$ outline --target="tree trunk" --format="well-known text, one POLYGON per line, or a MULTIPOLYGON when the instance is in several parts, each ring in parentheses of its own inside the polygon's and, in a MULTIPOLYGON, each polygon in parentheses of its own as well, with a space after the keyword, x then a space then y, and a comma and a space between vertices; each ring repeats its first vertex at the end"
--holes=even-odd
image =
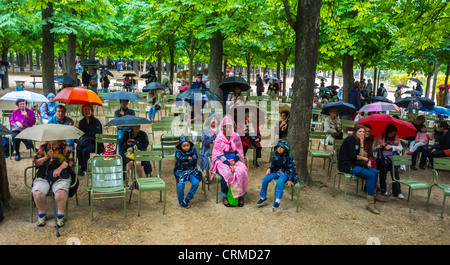
POLYGON ((158 75, 157 73, 158 82, 161 82, 162 74, 161 76, 162 72, 161 71, 162 67, 162 63, 161 52, 162 54, 160 42, 158 40, 157 45, 157 59, 158 69, 157 67, 158 75))
POLYGON ((40 61, 40 50, 38 49, 35 50, 36 56, 35 54, 36 58, 36 64, 37 70, 40 70, 40 64, 41 66, 40 61))
MULTIPOLYGON (((77 80, 77 74, 75 66, 76 66, 76 60, 75 62, 76 56, 76 40, 77 38, 75 34, 68 34, 67 46, 66 59, 66 64, 68 76, 72 78, 73 80, 77 80)), ((73 9, 72 10, 72 14, 76 16, 77 12, 73 9)))
POLYGON ((342 100, 347 103, 348 103, 348 93, 352 88, 354 82, 353 65, 354 61, 354 57, 350 55, 346 52, 343 56, 343 64, 342 68, 343 78, 343 91, 342 100))
POLYGON ((308 158, 308 152, 310 128, 312 113, 312 107, 317 64, 318 56, 318 42, 320 19, 320 14, 321 0, 299 0, 297 10, 297 20, 293 26, 296 33, 295 42, 296 51, 295 52, 295 73, 293 87, 293 101, 290 120, 290 127, 288 133, 288 137, 291 148, 296 154, 295 159, 297 163, 297 173, 301 179, 304 179, 308 185, 312 185, 312 180, 307 162, 308 158))
POLYGON ((364 75, 366 63, 361 63, 360 66, 361 67, 360 72, 360 82, 363 82, 364 80, 364 75))
MULTIPOLYGON (((174 57, 175 49, 175 44, 173 41, 169 41, 169 54, 170 58, 169 69, 169 78, 170 82, 172 85, 170 88, 170 94, 172 94, 174 93, 173 89, 174 79, 174 73, 175 55, 174 57)), ((174 37, 170 38, 173 39, 174 37)))
POLYGON ((247 68, 246 66, 247 81, 250 86, 251 70, 251 64, 252 58, 250 54, 250 53, 249 51, 246 55, 246 60, 247 68))
POLYGON ((55 68, 54 43, 54 35, 50 32, 54 25, 48 21, 52 16, 53 10, 53 6, 52 2, 47 2, 47 8, 41 8, 42 18, 44 22, 42 26, 42 72, 42 76, 43 94, 46 95, 50 93, 55 93, 54 74, 55 68))
MULTIPOLYGON (((209 66, 210 84, 210 90, 215 93, 221 98, 223 98, 223 94, 219 87, 222 80, 222 70, 223 48, 223 41, 224 39, 222 34, 219 30, 215 32, 214 31, 213 36, 210 40, 210 62, 209 66)), ((224 69, 223 70, 226 74, 226 61, 225 59, 224 69)))
POLYGON ((378 85, 377 78, 378 74, 378 70, 376 67, 374 70, 373 86, 373 90, 376 94, 377 87, 378 85))
MULTIPOLYGON (((6 69, 3 82, 4 83, 4 87, 5 89, 9 88, 9 67, 5 67, 6 69)), ((5 45, 2 46, 1 56, 2 60, 7 61, 8 47, 5 45)), ((14 64, 13 57, 10 58, 12 58, 10 63, 13 65, 14 64)))
POLYGON ((444 89, 445 87, 444 91, 445 91, 443 99, 442 106, 447 106, 448 87, 448 81, 450 69, 450 62, 447 62, 447 67, 445 80, 444 85, 444 89))
POLYGON ((433 80, 433 84, 431 94, 431 100, 433 100, 434 102, 435 96, 435 92, 437 85, 437 78, 439 70, 439 63, 435 63, 435 66, 433 80))

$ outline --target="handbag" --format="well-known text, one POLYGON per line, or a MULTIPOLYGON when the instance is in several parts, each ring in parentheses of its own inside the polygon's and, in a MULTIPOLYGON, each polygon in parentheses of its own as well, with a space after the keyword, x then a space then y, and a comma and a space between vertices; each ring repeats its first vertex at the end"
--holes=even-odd
POLYGON ((158 111, 162 108, 161 107, 160 105, 156 104, 154 109, 157 111, 158 111))
POLYGON ((91 86, 94 86, 98 83, 94 80, 91 80, 90 83, 91 86))
POLYGON ((383 151, 385 150, 381 148, 378 150, 376 162, 377 166, 383 167, 388 169, 392 167, 392 154, 387 154, 383 151))
POLYGON ((133 147, 128 148, 125 154, 126 157, 132 160, 136 159, 135 158, 134 152, 137 151, 137 148, 135 144, 133 147))
POLYGON ((82 147, 86 147, 90 145, 90 144, 94 142, 93 140, 94 139, 88 136, 84 135, 79 138, 80 139, 75 140, 76 144, 82 147))
POLYGON ((261 91, 262 92, 264 92, 265 89, 264 86, 262 86, 261 91))
POLYGON ((227 199, 230 205, 234 206, 238 205, 239 198, 234 198, 231 191, 231 184, 228 188, 227 197, 227 199))

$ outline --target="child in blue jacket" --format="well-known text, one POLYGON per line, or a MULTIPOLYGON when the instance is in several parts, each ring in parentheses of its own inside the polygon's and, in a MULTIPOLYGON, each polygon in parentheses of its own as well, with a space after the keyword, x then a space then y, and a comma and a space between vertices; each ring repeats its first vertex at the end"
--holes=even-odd
POLYGON ((265 204, 267 197, 266 197, 268 185, 272 180, 277 179, 276 187, 275 200, 273 207, 275 210, 279 207, 283 193, 285 184, 292 188, 299 180, 299 179, 296 173, 296 168, 294 160, 289 153, 290 147, 288 141, 282 140, 275 146, 274 150, 275 152, 272 159, 272 164, 268 169, 265 176, 262 181, 262 187, 260 193, 260 199, 257 203, 257 206, 261 206, 265 204))
POLYGON ((184 208, 189 208, 189 201, 193 199, 202 178, 201 172, 197 168, 197 160, 198 158, 196 149, 194 148, 194 144, 185 136, 181 136, 178 143, 175 155, 176 160, 174 168, 174 173, 177 183, 177 195, 179 204, 184 208), (189 180, 192 186, 185 199, 184 196, 184 191, 185 185, 189 180))

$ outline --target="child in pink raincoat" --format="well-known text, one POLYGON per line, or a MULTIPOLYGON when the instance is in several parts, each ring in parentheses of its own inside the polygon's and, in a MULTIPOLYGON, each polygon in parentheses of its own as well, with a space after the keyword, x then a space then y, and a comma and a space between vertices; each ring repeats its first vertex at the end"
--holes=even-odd
POLYGON ((234 199, 239 198, 238 206, 241 207, 244 205, 244 197, 245 197, 248 185, 248 175, 244 160, 243 148, 239 134, 234 131, 234 125, 233 121, 229 116, 225 116, 222 120, 219 127, 219 132, 216 138, 212 152, 211 167, 213 173, 222 175, 221 186, 221 194, 223 197, 223 202, 225 206, 229 207, 231 206, 227 198, 228 189, 231 188, 231 192, 234 199))

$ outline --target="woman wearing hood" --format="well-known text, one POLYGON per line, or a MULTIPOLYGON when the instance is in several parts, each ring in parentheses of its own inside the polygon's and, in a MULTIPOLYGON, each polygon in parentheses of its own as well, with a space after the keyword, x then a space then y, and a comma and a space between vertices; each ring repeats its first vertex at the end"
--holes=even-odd
POLYGON ((275 200, 274 204, 271 208, 276 209, 279 207, 283 193, 285 184, 292 188, 295 184, 299 182, 298 174, 297 176, 296 172, 296 168, 294 160, 290 154, 290 146, 288 142, 283 140, 276 145, 274 149, 274 153, 271 165, 266 172, 266 176, 262 179, 262 186, 260 194, 260 199, 257 203, 257 206, 261 206, 264 205, 267 199, 267 191, 268 185, 272 180, 277 179, 276 187, 275 200))
POLYGON ((247 168, 245 165, 243 149, 239 134, 234 131, 234 123, 230 116, 225 116, 222 120, 219 127, 219 133, 216 137, 212 154, 211 167, 212 172, 220 174, 222 176, 221 183, 221 194, 223 197, 223 202, 225 206, 230 207, 231 205, 228 200, 227 197, 228 190, 231 189, 232 198, 236 199, 239 198, 238 206, 241 207, 244 205, 244 198, 246 194, 248 186, 248 179, 247 168))
MULTIPOLYGON (((209 158, 211 155, 211 150, 210 146, 214 141, 219 132, 218 124, 220 119, 219 115, 213 111, 209 115, 205 122, 205 125, 203 129, 201 138, 202 142, 202 148, 200 154, 200 159, 199 161, 200 169, 206 172, 205 176, 209 176, 209 158)), ((207 185, 209 181, 207 177, 207 185)))
POLYGON ((185 208, 189 208, 189 201, 193 199, 202 178, 201 172, 197 168, 197 161, 198 159, 197 152, 192 141, 191 141, 185 136, 181 136, 178 144, 176 147, 176 151, 175 156, 176 160, 174 168, 174 175, 176 179, 177 185, 177 193, 178 201, 181 207, 185 208), (186 197, 184 197, 184 190, 185 186, 188 181, 190 181, 192 185, 190 190, 186 197))
POLYGON ((55 101, 54 102, 55 94, 51 93, 50 92, 47 96, 47 100, 48 98, 49 102, 44 102, 41 106, 39 110, 40 115, 43 123, 46 124, 47 124, 49 120, 53 118, 54 115, 55 117, 56 108, 59 104, 59 102, 55 101))

